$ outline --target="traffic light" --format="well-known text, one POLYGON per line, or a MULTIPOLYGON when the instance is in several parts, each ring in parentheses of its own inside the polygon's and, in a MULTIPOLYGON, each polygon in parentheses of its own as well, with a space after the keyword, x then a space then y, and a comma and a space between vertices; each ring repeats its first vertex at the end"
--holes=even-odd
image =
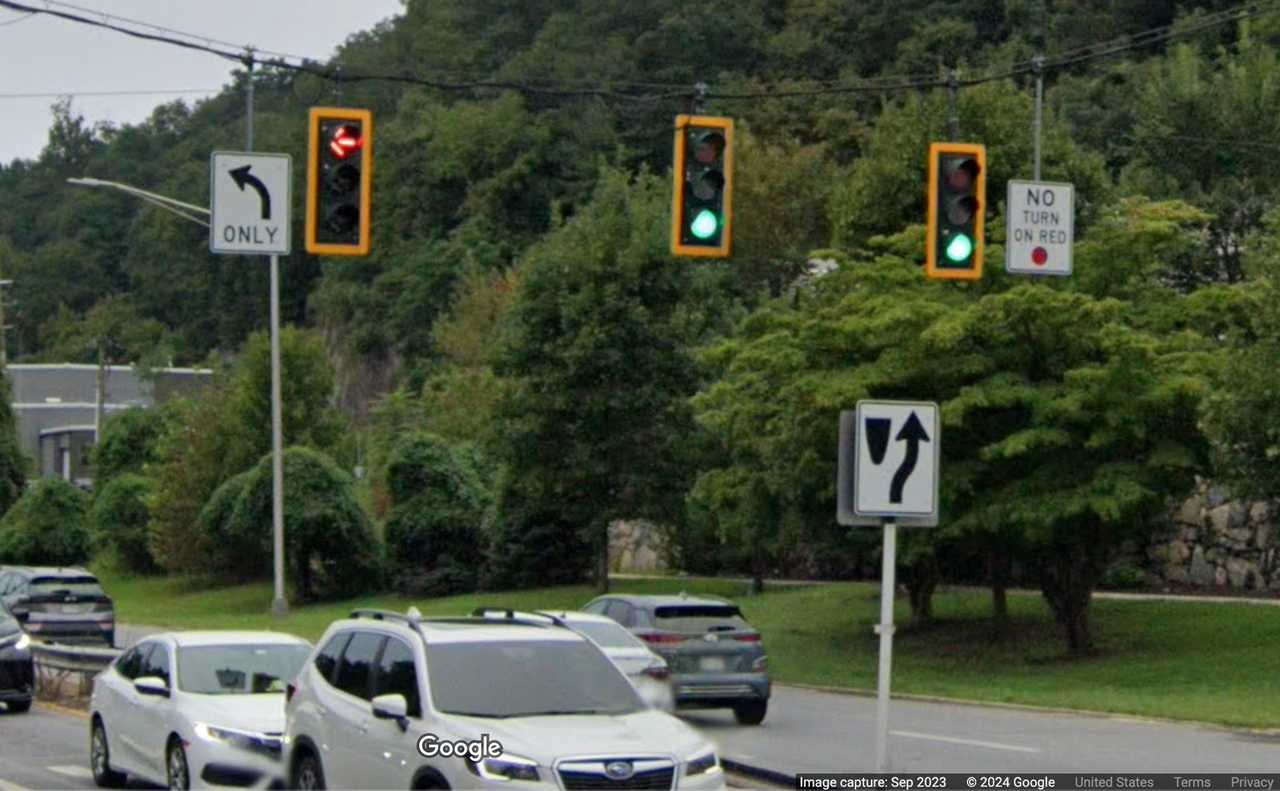
POLYGON ((985 191, 985 148, 981 145, 957 143, 931 143, 929 157, 929 191, 926 272, 928 278, 977 280, 981 278, 984 252, 983 221, 986 208, 985 191))
POLYGON ((306 213, 306 250, 312 254, 358 256, 368 255, 370 246, 370 205, 373 131, 371 114, 369 110, 319 107, 309 110, 309 131, 308 183, 306 213))
POLYGON ((678 256, 713 257, 724 258, 730 254, 732 215, 732 147, 733 119, 715 117, 680 115, 676 117, 673 171, 672 254, 678 256))

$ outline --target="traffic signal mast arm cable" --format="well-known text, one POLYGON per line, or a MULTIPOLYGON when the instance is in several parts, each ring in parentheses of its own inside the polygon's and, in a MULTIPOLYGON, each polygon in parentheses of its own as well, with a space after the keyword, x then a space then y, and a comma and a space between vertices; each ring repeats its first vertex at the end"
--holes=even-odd
MULTIPOLYGON (((593 97, 634 102, 658 102, 692 96, 688 86, 659 83, 637 83, 603 80, 577 82, 616 87, 573 87, 575 82, 561 79, 528 81, 500 80, 452 81, 427 79, 411 74, 352 74, 314 65, 318 62, 301 56, 243 47, 209 38, 51 0, 43 8, 12 0, 0 0, 0 7, 29 15, 44 14, 87 25, 112 30, 135 38, 201 51, 238 62, 253 62, 340 82, 387 82, 407 84, 449 92, 480 90, 511 90, 530 95, 570 97, 593 97), (622 89, 651 89, 668 87, 672 90, 655 92, 627 91, 622 89), (125 24, 148 28, 151 32, 128 28, 125 24)), ((1278 10, 1278 0, 1253 0, 1227 9, 1099 43, 1079 47, 1039 59, 1019 62, 967 78, 956 78, 955 84, 963 88, 1046 70, 1061 68, 1123 53, 1278 10)), ((828 81, 816 83, 818 87, 734 93, 707 92, 700 98, 735 101, 862 93, 884 94, 944 87, 953 83, 945 77, 919 75, 852 81, 828 81)))

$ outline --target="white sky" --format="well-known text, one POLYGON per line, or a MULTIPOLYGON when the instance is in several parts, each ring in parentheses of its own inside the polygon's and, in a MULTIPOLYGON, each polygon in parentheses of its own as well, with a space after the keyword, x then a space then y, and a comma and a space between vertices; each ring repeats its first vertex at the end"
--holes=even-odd
MULTIPOLYGON (((50 108, 59 95, 89 92, 211 90, 207 93, 130 96, 72 96, 72 110, 91 124, 104 119, 119 124, 144 121, 154 107, 180 97, 190 102, 217 92, 239 65, 220 57, 167 44, 136 39, 125 34, 43 14, 24 15, 0 7, 0 109, 5 115, 5 132, 0 137, 0 164, 18 158, 35 159, 45 144, 51 119, 50 108), (33 98, 17 97, 13 94, 55 94, 33 98)), ((365 30, 403 10, 400 0, 59 0, 76 6, 226 42, 325 61, 350 34, 365 30)), ((55 10, 93 17, 64 5, 52 5, 55 10)), ((43 0, 14 0, 28 6, 45 8, 43 0)))

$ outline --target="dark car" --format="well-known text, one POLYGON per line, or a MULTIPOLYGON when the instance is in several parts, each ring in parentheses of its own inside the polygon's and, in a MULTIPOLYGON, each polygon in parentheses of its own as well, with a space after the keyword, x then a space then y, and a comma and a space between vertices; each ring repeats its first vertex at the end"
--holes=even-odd
POLYGON ((677 708, 732 708, 739 723, 754 725, 763 722, 772 687, 767 672, 767 658, 758 632, 748 624, 738 607, 731 602, 706 597, 629 595, 616 594, 596 598, 581 609, 610 617, 638 636, 667 661, 671 671, 677 708))
POLYGON ((109 646, 114 644, 115 618, 113 602, 106 594, 95 576, 82 568, 5 566, 0 568, 0 606, 21 623, 23 629, 34 639, 63 643, 105 643, 109 646))
POLYGON ((29 639, 16 620, 0 609, 0 702, 6 704, 10 713, 20 713, 29 710, 32 703, 34 683, 34 669, 29 639))

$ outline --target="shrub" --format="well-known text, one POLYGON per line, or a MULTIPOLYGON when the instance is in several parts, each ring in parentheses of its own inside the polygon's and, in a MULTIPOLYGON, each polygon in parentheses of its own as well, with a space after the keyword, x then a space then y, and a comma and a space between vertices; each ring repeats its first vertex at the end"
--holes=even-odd
POLYGON ((151 480, 134 473, 125 473, 113 477, 99 489, 91 507, 88 520, 92 537, 97 548, 110 552, 125 570, 137 573, 153 573, 159 569, 150 552, 148 527, 149 517, 148 498, 152 488, 151 480))
POLYGON ((541 508, 535 504, 552 501, 543 492, 529 491, 530 483, 506 470, 499 481, 497 500, 490 513, 488 561, 480 583, 483 588, 492 590, 515 589, 577 584, 582 582, 592 568, 596 555, 588 536, 568 522, 553 508, 541 508))
POLYGON ((86 562, 89 558, 90 538, 87 521, 90 496, 61 478, 52 477, 42 479, 24 493, 0 521, 0 563, 42 565, 74 565, 86 562))
MULTIPOLYGON (((286 572, 297 598, 303 601, 349 596, 364 592, 377 582, 380 555, 376 537, 353 492, 353 480, 323 453, 306 447, 294 447, 284 451, 284 516, 286 572)), ((248 568, 271 567, 273 522, 272 501, 272 454, 266 454, 246 478, 225 525, 229 541, 248 568)))
POLYGON ((141 473, 146 466, 159 460, 159 442, 165 430, 166 414, 160 409, 131 408, 108 417, 104 424, 100 441, 93 450, 93 458, 95 485, 101 491, 116 476, 127 473, 141 473))
POLYGON ((421 433, 407 436, 394 447, 387 469, 387 486, 392 498, 392 509, 386 525, 386 541, 396 587, 402 592, 417 595, 443 595, 476 590, 485 556, 485 543, 482 525, 488 502, 488 493, 476 469, 479 459, 472 453, 454 449, 443 439, 435 435, 421 433))
POLYGON ((216 489, 199 513, 196 521, 203 544, 209 547, 207 570, 221 576, 240 580, 258 578, 271 574, 271 556, 262 557, 260 539, 256 536, 246 538, 231 534, 231 518, 237 503, 247 486, 253 470, 249 470, 231 478, 216 489))

